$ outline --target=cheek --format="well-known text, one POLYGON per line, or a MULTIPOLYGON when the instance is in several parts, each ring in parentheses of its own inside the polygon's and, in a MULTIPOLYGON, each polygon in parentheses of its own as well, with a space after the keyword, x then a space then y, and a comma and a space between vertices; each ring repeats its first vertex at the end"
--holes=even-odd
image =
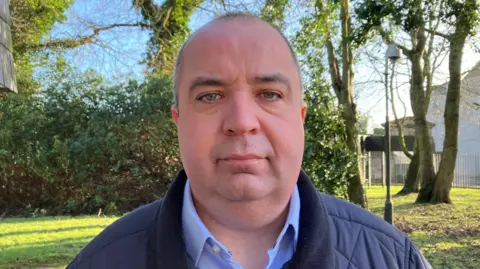
POLYGON ((204 163, 210 160, 209 156, 211 150, 214 145, 215 133, 217 129, 211 121, 189 117, 190 118, 180 118, 178 126, 178 132, 180 148, 182 156, 185 160, 185 162, 193 164, 200 162, 204 163), (189 159, 193 160, 190 162, 187 160, 189 159))
POLYGON ((292 117, 293 118, 288 117, 281 120, 271 121, 265 126, 266 132, 271 142, 275 152, 276 158, 285 162, 296 162, 303 157, 304 145, 304 135, 303 122, 301 121, 301 117, 296 118, 292 117))

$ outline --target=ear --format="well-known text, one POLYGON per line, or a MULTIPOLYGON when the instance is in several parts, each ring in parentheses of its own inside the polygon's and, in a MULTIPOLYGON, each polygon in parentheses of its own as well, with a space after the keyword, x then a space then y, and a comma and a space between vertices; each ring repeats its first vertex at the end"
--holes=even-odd
POLYGON ((172 115, 172 119, 173 119, 176 125, 178 125, 179 115, 179 111, 177 105, 172 105, 171 110, 172 115))
POLYGON ((305 121, 307 111, 307 107, 305 103, 302 104, 301 113, 302 121, 305 121))

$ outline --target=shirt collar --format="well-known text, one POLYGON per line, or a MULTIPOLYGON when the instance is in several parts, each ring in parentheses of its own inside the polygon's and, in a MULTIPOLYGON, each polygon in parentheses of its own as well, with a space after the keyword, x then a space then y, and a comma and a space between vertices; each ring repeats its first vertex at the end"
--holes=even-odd
POLYGON ((187 179, 184 190, 183 204, 182 211, 182 227, 185 244, 187 253, 190 255, 196 265, 197 264, 204 246, 204 245, 208 238, 213 237, 201 220, 194 206, 191 193, 190 186, 190 181, 187 179))
POLYGON ((290 226, 293 230, 294 236, 294 249, 295 251, 298 240, 299 229, 300 213, 300 197, 298 187, 299 186, 295 185, 290 201, 289 210, 287 217, 286 222, 277 240, 277 244, 282 240, 286 232, 287 232, 290 226))
MULTIPOLYGON (((189 179, 187 179, 184 190, 182 213, 182 230, 187 253, 191 256, 195 264, 197 264, 203 250, 206 241, 210 238, 216 241, 213 236, 208 230, 201 220, 194 206, 192 198, 189 179)), ((290 200, 289 210, 285 224, 276 241, 276 247, 284 237, 286 233, 293 229, 293 238, 294 250, 296 249, 299 231, 300 211, 300 197, 298 187, 296 184, 290 200)))

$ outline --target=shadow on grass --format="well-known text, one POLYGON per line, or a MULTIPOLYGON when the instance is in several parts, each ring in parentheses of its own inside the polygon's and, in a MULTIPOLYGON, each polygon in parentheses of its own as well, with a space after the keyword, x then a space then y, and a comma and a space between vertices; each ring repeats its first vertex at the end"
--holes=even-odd
POLYGON ((68 238, 38 242, 30 244, 25 244, 4 249, 0 249, 0 268, 27 268, 50 267, 66 266, 84 246, 93 239, 93 236, 82 236, 84 237, 72 238, 68 238))
POLYGON ((448 249, 436 251, 429 252, 423 253, 432 266, 433 268, 452 269, 478 269, 480 261, 480 246, 464 246, 462 247, 453 247, 448 249))
POLYGON ((50 233, 59 232, 72 231, 86 229, 105 228, 108 226, 106 225, 91 225, 89 226, 79 226, 66 228, 50 229, 37 230, 25 231, 2 233, 0 231, 0 238, 9 236, 13 236, 29 234, 50 233))
POLYGON ((36 222, 45 222, 52 221, 50 222, 61 221, 76 220, 87 219, 92 217, 92 215, 88 215, 70 216, 67 215, 63 216, 51 216, 39 217, 35 217, 15 218, 17 217, 0 219, 0 224, 19 224, 19 225, 27 223, 36 222))
MULTIPOLYGON (((90 235, 85 236, 72 238, 68 238, 51 240, 44 240, 39 242, 27 243, 15 249, 20 249, 25 248, 22 246, 42 246, 57 245, 59 244, 67 246, 72 245, 72 242, 81 241, 86 241, 88 242, 94 238, 96 236, 90 235)), ((14 249, 16 248, 14 247, 10 247, 14 249)))
POLYGON ((459 230, 448 234, 435 234, 427 233, 411 235, 411 238, 417 246, 421 248, 423 254, 431 264, 433 268, 452 269, 478 269, 480 261, 480 233, 473 236, 466 235, 463 231, 459 230))
MULTIPOLYGON (((393 201, 393 206, 394 212, 397 211, 406 211, 419 208, 428 208, 433 205, 429 204, 416 204, 412 202, 413 203, 404 203, 397 205, 393 201)), ((383 204, 382 206, 378 206, 370 208, 370 211, 375 212, 383 212, 385 208, 383 204)))
POLYGON ((0 220, 0 224, 21 224, 35 222, 58 221, 56 220, 66 220, 75 219, 72 217, 40 217, 36 218, 32 217, 33 218, 19 218, 13 217, 11 218, 5 218, 0 220))

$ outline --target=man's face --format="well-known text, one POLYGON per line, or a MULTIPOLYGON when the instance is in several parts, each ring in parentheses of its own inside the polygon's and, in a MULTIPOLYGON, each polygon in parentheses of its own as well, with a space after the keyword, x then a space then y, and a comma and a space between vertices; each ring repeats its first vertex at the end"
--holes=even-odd
POLYGON ((185 48, 177 80, 178 107, 172 107, 172 114, 177 125, 181 156, 184 168, 191 182, 191 187, 196 199, 203 203, 227 201, 253 201, 284 196, 292 191, 300 172, 304 146, 304 135, 303 122, 305 115, 305 107, 301 99, 301 82, 293 59, 286 43, 278 33, 266 24, 258 20, 235 19, 233 20, 216 22, 197 32, 191 39, 185 48))

